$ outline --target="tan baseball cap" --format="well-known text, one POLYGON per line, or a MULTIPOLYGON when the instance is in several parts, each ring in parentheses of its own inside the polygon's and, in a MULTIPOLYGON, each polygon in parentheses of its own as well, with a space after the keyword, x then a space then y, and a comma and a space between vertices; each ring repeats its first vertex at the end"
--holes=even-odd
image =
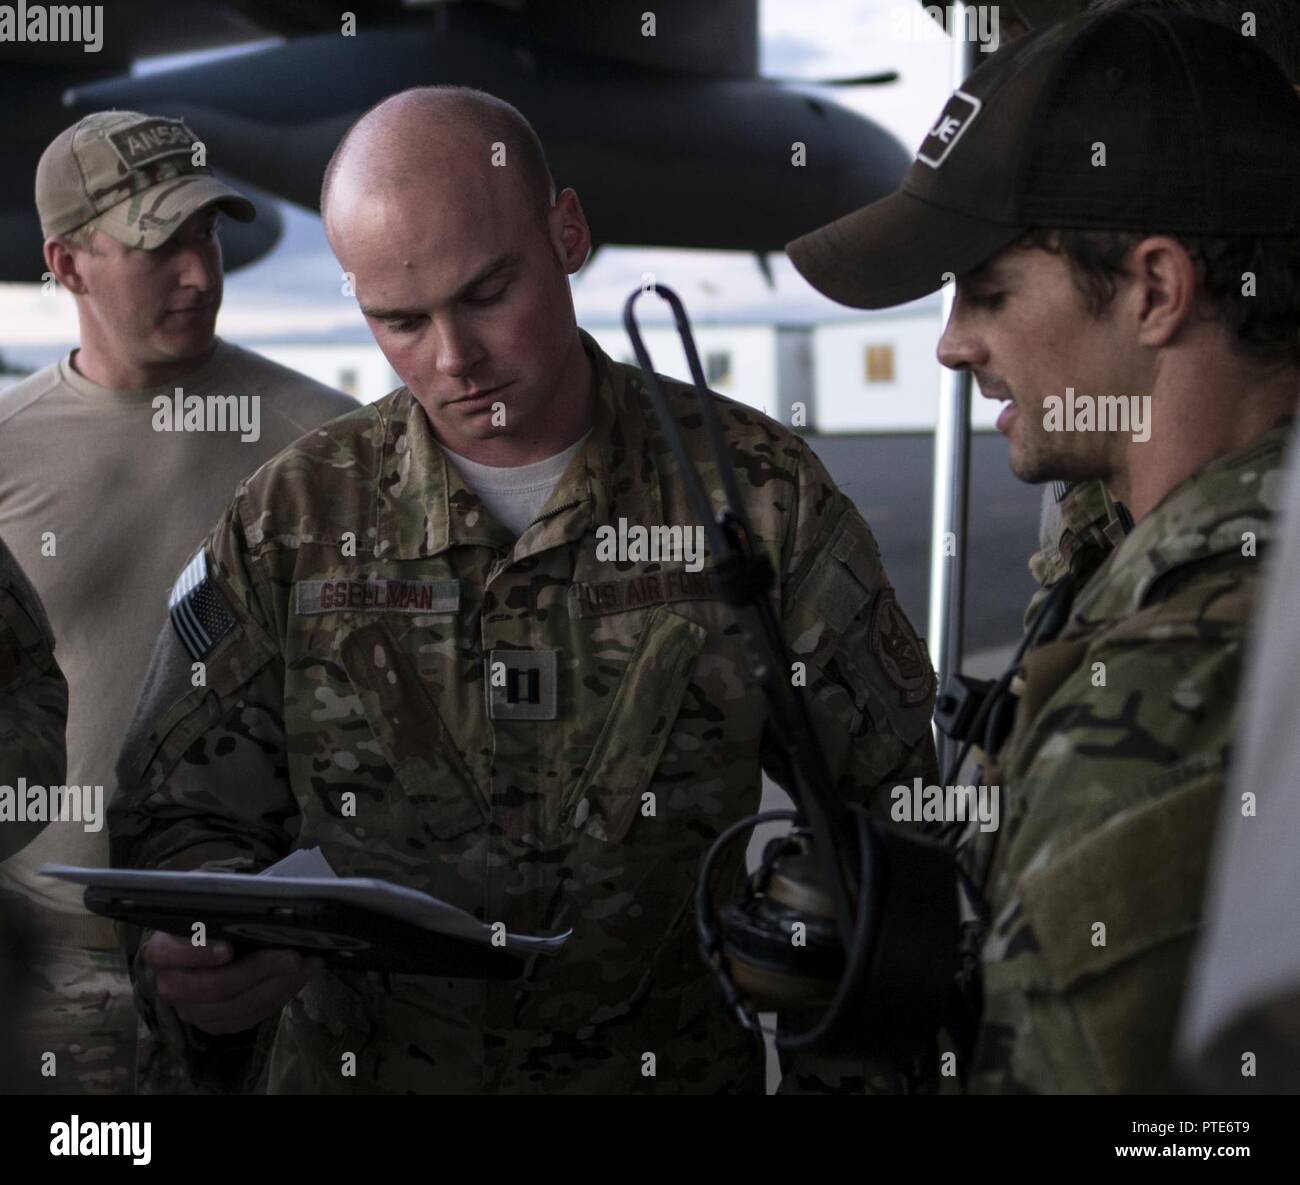
POLYGON ((196 137, 182 121, 126 111, 92 113, 65 130, 43 151, 36 172, 35 198, 44 236, 65 234, 95 219, 96 227, 126 246, 152 250, 162 245, 192 213, 214 202, 239 221, 252 221, 256 215, 252 202, 193 161, 196 137))

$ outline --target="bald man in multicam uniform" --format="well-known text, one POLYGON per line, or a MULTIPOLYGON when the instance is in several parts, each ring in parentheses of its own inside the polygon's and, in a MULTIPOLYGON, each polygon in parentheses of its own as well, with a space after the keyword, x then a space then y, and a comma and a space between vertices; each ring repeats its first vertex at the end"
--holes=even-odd
MULTIPOLYGON (((135 952, 142 1004, 191 1060, 238 1090, 271 1040, 271 1091, 556 1092, 762 1092, 762 1041, 735 1025, 696 950, 693 894, 701 856, 725 826, 758 808, 763 768, 781 778, 741 635, 712 575, 674 558, 601 558, 598 529, 697 526, 636 370, 613 362, 576 325, 568 278, 588 257, 592 237, 575 191, 555 193, 539 143, 518 111, 480 92, 428 88, 391 97, 357 122, 329 166, 322 203, 328 236, 383 353, 407 385, 284 452, 246 484, 197 553, 178 610, 201 596, 206 641, 165 629, 120 769, 125 791, 109 815, 116 863, 136 867, 261 869, 294 849, 318 846, 339 875, 377 877, 425 891, 514 932, 574 931, 560 955, 531 960, 518 981, 309 972, 289 951, 240 954, 154 933, 135 952), (190 687, 191 663, 206 663, 207 689, 190 687)), ((897 783, 935 776, 930 728, 933 676, 925 649, 897 605, 869 528, 800 438, 756 410, 713 396, 761 550, 778 576, 772 594, 839 793, 874 805, 897 783)), ((708 489, 720 484, 689 389, 670 382, 668 397, 708 489)), ((736 848, 722 879, 736 883, 744 855, 736 848)))

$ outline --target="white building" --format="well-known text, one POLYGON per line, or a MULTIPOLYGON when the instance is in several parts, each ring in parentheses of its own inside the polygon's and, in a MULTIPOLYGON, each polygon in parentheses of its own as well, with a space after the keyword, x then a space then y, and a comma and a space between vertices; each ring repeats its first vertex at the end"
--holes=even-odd
MULTIPOLYGON (((865 312, 820 323, 784 324, 701 322, 692 327, 707 382, 715 391, 766 412, 781 421, 821 434, 932 432, 936 423, 941 369, 934 354, 940 333, 941 300, 937 295, 896 309, 865 312), (805 405, 801 424, 793 415, 798 403, 805 405)), ((657 371, 689 381, 689 372, 674 326, 643 327, 643 337, 657 371)), ((607 352, 621 361, 634 362, 632 346, 621 323, 585 326, 607 352)), ((993 429, 999 405, 975 394, 971 420, 976 429, 993 429)))
POLYGON ((245 343, 248 348, 276 362, 296 370, 326 385, 353 396, 363 403, 372 403, 402 384, 378 348, 372 343, 366 344, 245 343))
MULTIPOLYGON (((937 296, 896 309, 873 311, 860 317, 821 324, 812 328, 812 361, 816 398, 814 422, 819 433, 894 432, 932 432, 937 422, 941 369, 936 357, 936 347, 942 329, 940 300, 937 296)), ((972 400, 972 424, 975 429, 993 429, 1000 404, 980 397, 975 387, 972 400)))
MULTIPOLYGON (((777 400, 779 388, 778 331, 775 326, 756 324, 701 324, 693 328, 697 349, 707 384, 715 391, 776 416, 781 412, 777 400)), ((689 370, 675 328, 663 326, 643 326, 644 340, 657 372, 689 381, 689 370)), ((583 326, 612 359, 636 365, 632 344, 622 324, 588 324, 583 326)))
MULTIPOLYGON (((701 322, 692 328, 709 387, 791 425, 818 434, 931 433, 936 421, 941 369, 934 354, 940 331, 941 304, 938 295, 895 309, 865 312, 819 323, 701 322)), ((247 344, 251 349, 369 403, 401 384, 374 343, 333 344, 285 341, 247 344)), ((674 326, 658 324, 642 327, 646 345, 658 372, 689 381, 688 367, 674 326)), ((620 321, 583 325, 614 360, 635 364, 633 348, 620 321)), ((998 409, 996 402, 980 398, 976 389, 971 419, 975 429, 992 429, 998 409)))

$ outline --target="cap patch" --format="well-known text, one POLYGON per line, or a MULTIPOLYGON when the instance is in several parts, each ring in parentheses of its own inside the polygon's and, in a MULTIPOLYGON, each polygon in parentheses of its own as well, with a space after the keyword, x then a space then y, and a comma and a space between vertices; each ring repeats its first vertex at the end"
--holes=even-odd
POLYGON ((165 157, 181 153, 191 154, 194 141, 191 133, 181 121, 157 118, 138 123, 107 135, 108 142, 128 169, 135 169, 165 157))
POLYGON ((981 110, 983 102, 978 98, 957 89, 950 97, 935 125, 928 134, 917 153, 917 159, 934 168, 938 168, 981 110))

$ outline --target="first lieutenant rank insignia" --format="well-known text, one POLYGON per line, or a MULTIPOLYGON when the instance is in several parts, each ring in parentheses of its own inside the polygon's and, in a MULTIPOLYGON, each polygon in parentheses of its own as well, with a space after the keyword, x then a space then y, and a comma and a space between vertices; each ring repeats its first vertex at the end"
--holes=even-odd
POLYGON ((194 660, 204 660, 236 623, 222 594, 209 578, 205 548, 201 548, 180 574, 170 594, 168 606, 170 620, 186 649, 194 660))

